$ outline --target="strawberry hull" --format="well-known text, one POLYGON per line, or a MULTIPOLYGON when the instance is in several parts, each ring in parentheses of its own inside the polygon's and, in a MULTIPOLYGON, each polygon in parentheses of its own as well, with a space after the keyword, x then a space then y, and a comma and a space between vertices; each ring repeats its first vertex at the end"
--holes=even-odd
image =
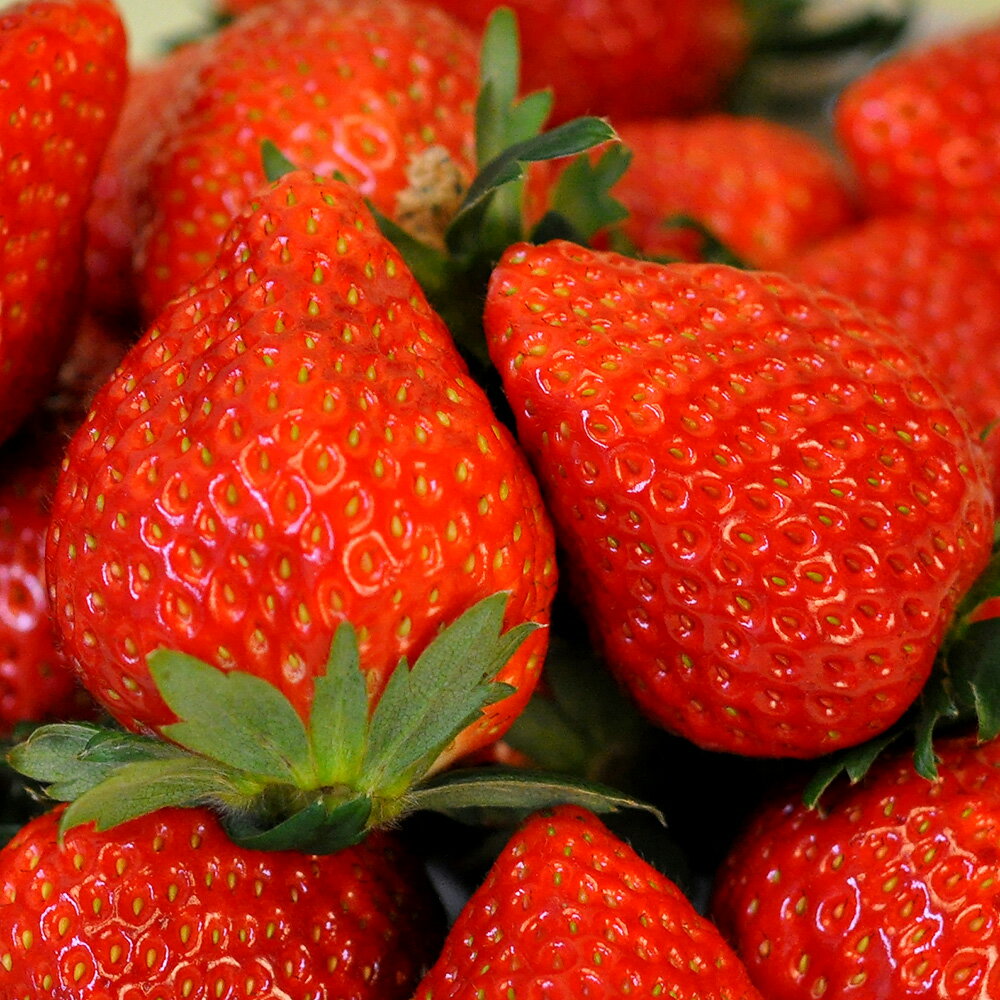
POLYGON ((493 276, 485 318, 490 347, 567 554, 564 576, 588 615, 593 635, 616 674, 650 718, 706 748, 755 756, 811 757, 862 742, 894 723, 922 689, 955 606, 989 558, 994 506, 982 450, 940 386, 887 322, 862 314, 844 300, 800 286, 776 274, 755 274, 715 265, 655 265, 557 242, 540 248, 512 247, 493 276))

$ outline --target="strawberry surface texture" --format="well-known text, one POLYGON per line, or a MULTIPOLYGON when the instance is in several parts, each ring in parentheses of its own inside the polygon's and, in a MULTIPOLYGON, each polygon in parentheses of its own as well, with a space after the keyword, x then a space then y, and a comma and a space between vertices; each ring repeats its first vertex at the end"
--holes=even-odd
POLYGON ((125 27, 114 5, 106 0, 52 0, 8 5, 0 15, 0 152, 6 172, 0 209, 0 251, 4 278, 0 330, 0 441, 8 437, 42 400, 51 386, 80 310, 84 271, 84 220, 92 183, 121 107, 127 76, 125 27))
POLYGON ((896 722, 925 682, 953 608, 989 558, 993 509, 987 467, 978 442, 929 369, 889 324, 834 296, 802 286, 778 274, 750 273, 719 265, 645 263, 559 241, 539 247, 512 246, 493 274, 484 318, 490 347, 567 553, 569 581, 612 668, 651 718, 707 748, 763 756, 808 757, 860 742, 896 722))
MULTIPOLYGON (((66 648, 91 692, 128 728, 153 731, 173 719, 150 681, 145 656, 159 647, 178 649, 225 670, 238 669, 269 679, 307 718, 315 673, 323 668, 336 624, 349 620, 358 632, 371 698, 376 699, 401 656, 415 656, 436 632, 481 597, 509 590, 508 621, 545 623, 555 584, 553 536, 534 478, 511 435, 501 426, 395 249, 381 236, 355 189, 302 171, 290 174, 249 206, 227 236, 217 265, 188 296, 176 300, 128 353, 71 442, 53 505, 48 564, 53 604, 66 648)), ((495 740, 526 700, 540 671, 547 636, 543 628, 531 636, 498 676, 516 690, 471 725, 451 754, 495 740)))
POLYGON ((320 1000, 405 999, 438 946, 443 922, 438 901, 417 860, 397 841, 380 833, 362 845, 322 859, 292 852, 277 854, 237 849, 223 833, 210 813, 197 810, 167 810, 103 834, 81 827, 59 842, 56 812, 31 821, 0 854, 0 995, 7 1000, 33 1000, 45 996, 91 1000, 184 997, 193 1000, 280 999, 295 995, 320 1000))
POLYGON ((1000 992, 1000 963, 997 959, 998 894, 995 846, 998 819, 998 742, 981 745, 966 737, 939 741, 940 779, 931 783, 914 773, 912 759, 897 755, 878 764, 858 787, 838 786, 818 809, 807 809, 792 792, 762 807, 723 865, 713 906, 716 917, 746 962, 756 986, 771 1000, 797 1000, 802 997, 986 998, 1000 992))

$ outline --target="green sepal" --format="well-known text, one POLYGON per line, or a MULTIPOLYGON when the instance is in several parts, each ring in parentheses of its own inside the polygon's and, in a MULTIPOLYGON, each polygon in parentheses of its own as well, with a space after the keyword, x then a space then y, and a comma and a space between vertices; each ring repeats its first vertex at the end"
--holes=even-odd
POLYGON ((265 176, 268 181, 273 183, 297 169, 295 164, 286 156, 272 140, 264 139, 260 147, 262 164, 265 176))
POLYGON ((371 800, 362 795, 331 807, 322 797, 318 797, 298 811, 271 826, 262 826, 253 813, 239 813, 227 814, 222 817, 222 824, 231 840, 245 848, 267 851, 293 850, 313 854, 329 854, 360 842, 367 831, 372 809, 371 800))
POLYGON ((411 670, 402 665, 393 672, 372 716, 368 745, 359 780, 361 788, 390 790, 390 795, 412 781, 416 767, 427 767, 455 737, 490 704, 510 694, 514 689, 491 680, 531 632, 540 626, 533 622, 524 623, 503 633, 503 618, 508 595, 500 592, 477 603, 429 643, 411 670), (470 662, 470 655, 484 650, 487 655, 478 662, 470 662))
POLYGON ((184 756, 184 751, 159 739, 105 729, 90 723, 57 723, 38 727, 22 742, 12 748, 7 755, 9 765, 19 773, 44 785, 44 794, 55 801, 73 801, 103 782, 124 765, 134 762, 175 759, 184 756))
POLYGON ((857 783, 866 775, 874 762, 888 746, 895 742, 903 734, 898 730, 883 734, 858 746, 828 756, 815 771, 807 783, 803 792, 803 802, 809 809, 817 806, 823 794, 838 777, 845 775, 852 784, 857 783))
POLYGON ((451 770, 422 783, 410 791, 409 800, 413 808, 430 810, 467 823, 480 823, 499 812, 524 814, 559 805, 577 805, 599 814, 613 813, 625 809, 635 809, 649 813, 665 826, 665 819, 661 811, 648 802, 623 793, 609 786, 550 772, 519 768, 497 767, 481 767, 451 770))
POLYGON ((103 780, 72 801, 60 819, 60 834, 76 826, 93 822, 97 830, 102 831, 167 807, 192 807, 220 802, 248 801, 248 789, 236 785, 231 774, 211 761, 190 754, 169 759, 135 761, 118 767, 103 780))
POLYGON ((265 680, 241 671, 224 672, 197 659, 175 651, 157 650, 148 657, 150 673, 164 701, 181 721, 161 727, 163 734, 178 745, 235 769, 275 781, 309 785, 313 776, 309 737, 302 721, 285 696, 265 680))

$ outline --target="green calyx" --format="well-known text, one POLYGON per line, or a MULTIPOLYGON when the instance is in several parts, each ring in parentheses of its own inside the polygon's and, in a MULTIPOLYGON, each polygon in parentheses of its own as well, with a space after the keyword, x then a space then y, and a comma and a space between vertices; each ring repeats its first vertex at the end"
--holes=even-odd
POLYGON ((429 777, 441 752, 490 705, 513 690, 493 679, 537 625, 529 622, 502 632, 507 595, 500 593, 480 601, 437 635, 412 666, 400 661, 372 710, 353 628, 347 623, 336 630, 325 671, 317 676, 310 718, 304 722, 282 693, 263 679, 240 671, 224 672, 185 654, 160 650, 149 656, 150 671, 157 688, 178 721, 162 729, 165 740, 82 723, 41 726, 7 755, 12 768, 43 785, 47 797, 70 803, 62 816, 61 831, 92 821, 101 831, 161 808, 207 806, 217 812, 232 839, 248 848, 329 853, 361 840, 370 829, 392 824, 417 807, 462 813, 473 806, 519 808, 568 800, 612 810, 632 801, 613 792, 547 776, 456 772, 429 777))

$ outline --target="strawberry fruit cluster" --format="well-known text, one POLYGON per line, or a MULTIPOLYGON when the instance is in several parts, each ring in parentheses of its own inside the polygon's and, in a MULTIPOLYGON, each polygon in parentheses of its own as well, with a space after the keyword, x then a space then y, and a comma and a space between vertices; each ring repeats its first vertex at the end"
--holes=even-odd
POLYGON ((9 841, 0 851, 0 999, 538 1000, 645 996, 692 1000, 871 1000, 1000 996, 1000 894, 996 863, 999 714, 995 537, 1000 401, 998 26, 888 58, 842 88, 826 144, 795 126, 726 109, 726 91, 745 83, 769 20, 753 2, 449 4, 443 0, 270 0, 221 4, 216 28, 138 66, 114 0, 19 0, 0 13, 3 286, 0 290, 0 719, 9 841))

